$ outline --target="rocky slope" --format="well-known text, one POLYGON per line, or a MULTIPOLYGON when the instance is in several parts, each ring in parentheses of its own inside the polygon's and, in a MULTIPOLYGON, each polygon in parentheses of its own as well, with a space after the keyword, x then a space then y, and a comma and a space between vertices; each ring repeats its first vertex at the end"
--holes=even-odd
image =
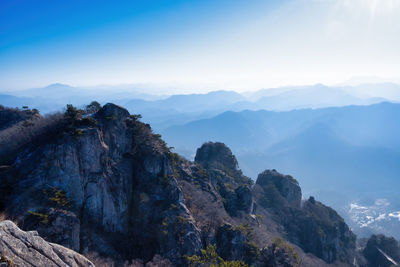
POLYGON ((21 230, 11 221, 2 221, 0 224, 0 266, 8 267, 15 266, 57 266, 86 267, 94 266, 94 264, 84 257, 72 250, 53 243, 49 243, 40 237, 36 231, 25 232, 21 230))
POLYGON ((127 264, 134 266, 170 266, 201 265, 211 261, 232 266, 238 264, 260 266, 298 266, 353 265, 358 258, 366 259, 356 251, 355 236, 335 211, 312 198, 302 203, 301 190, 296 180, 290 176, 279 174, 276 170, 261 172, 255 184, 239 170, 237 161, 231 150, 221 143, 205 143, 197 152, 194 162, 187 161, 171 151, 157 134, 153 134, 149 125, 141 122, 139 116, 130 114, 123 108, 109 103, 102 107, 92 104, 85 110, 77 110, 70 105, 64 115, 49 123, 40 123, 45 117, 26 130, 34 129, 28 142, 20 142, 12 154, 13 146, 0 146, 0 164, 8 164, 0 170, 0 209, 26 230, 36 230, 47 240, 70 248, 93 259, 94 264, 107 266, 127 264), (39 125, 45 125, 44 132, 39 125))
POLYGON ((8 108, 1 105, 0 106, 0 130, 2 130, 12 126, 13 125, 19 122, 24 121, 33 120, 40 117, 38 110, 34 109, 33 110, 27 109, 22 110, 15 108, 8 108))

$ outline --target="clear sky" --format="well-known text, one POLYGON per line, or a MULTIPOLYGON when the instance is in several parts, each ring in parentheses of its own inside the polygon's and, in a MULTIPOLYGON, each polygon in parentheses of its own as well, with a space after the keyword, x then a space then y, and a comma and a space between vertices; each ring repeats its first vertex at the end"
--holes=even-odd
POLYGON ((58 82, 78 86, 87 86, 105 84, 149 83, 154 84, 178 84, 193 88, 205 88, 245 90, 264 87, 315 83, 320 82, 329 84, 342 82, 355 76, 377 76, 387 78, 399 78, 400 62, 400 0, 188 0, 132 0, 128 1, 80 0, 0 0, 0 88, 4 90, 36 87, 58 82))

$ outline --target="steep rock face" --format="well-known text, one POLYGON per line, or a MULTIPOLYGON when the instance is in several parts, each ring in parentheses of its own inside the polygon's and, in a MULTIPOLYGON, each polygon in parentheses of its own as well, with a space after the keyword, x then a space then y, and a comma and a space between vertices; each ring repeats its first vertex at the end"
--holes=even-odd
POLYGON ((289 240, 300 247, 305 251, 313 254, 329 263, 338 262, 343 262, 352 263, 355 256, 355 242, 356 238, 344 221, 334 210, 317 201, 312 197, 301 205, 301 190, 297 182, 291 176, 283 175, 274 170, 271 171, 267 170, 259 175, 255 186, 253 190, 257 200, 258 205, 267 209, 277 216, 277 221, 283 226, 289 240))
POLYGON ((47 242, 34 231, 30 232, 25 232, 21 230, 11 221, 2 221, 0 224, 0 265, 2 262, 6 266, 60 266, 85 267, 94 266, 93 263, 81 255, 71 250, 56 244, 50 243, 47 242))
POLYGON ((209 169, 213 169, 226 170, 234 176, 242 174, 237 171, 238 167, 238 163, 236 157, 232 153, 230 149, 224 144, 219 142, 209 142, 204 144, 199 148, 197 150, 195 158, 195 162, 201 164, 204 168, 209 169))
POLYGON ((253 200, 251 188, 247 185, 241 185, 235 189, 236 199, 236 205, 235 205, 237 210, 241 210, 245 212, 246 213, 250 213, 252 212, 253 204, 253 200))
POLYGON ((111 254, 124 258, 129 257, 150 260, 157 253, 176 261, 180 261, 183 255, 197 253, 201 247, 200 233, 194 224, 191 216, 184 203, 181 191, 174 176, 168 150, 158 136, 152 134, 149 126, 139 122, 124 109, 112 104, 108 104, 91 116, 90 123, 86 123, 87 118, 77 119, 75 114, 69 116, 71 122, 63 134, 51 142, 37 146, 29 146, 18 158, 8 174, 14 182, 13 189, 6 205, 8 213, 23 221, 27 228, 37 229, 49 240, 59 241, 59 226, 60 219, 65 225, 62 235, 71 237, 68 246, 84 253, 93 250, 107 255, 111 254), (70 220, 66 217, 54 216, 50 213, 54 207, 66 213, 72 213, 75 219, 70 220), (184 222, 177 224, 178 217, 185 218, 184 222), (76 232, 76 225, 80 226, 76 232))
POLYGON ((253 264, 258 255, 258 249, 256 245, 250 242, 251 236, 248 236, 252 234, 248 227, 246 230, 245 226, 234 227, 228 224, 226 224, 218 228, 216 235, 216 242, 218 250, 218 254, 225 259, 230 260, 240 260, 250 265, 253 264))
POLYGON ((39 232, 46 233, 46 237, 56 243, 74 250, 79 252, 80 244, 80 221, 74 213, 69 211, 51 208, 49 209, 48 216, 48 224, 40 224, 36 228, 39 232))
POLYGON ((256 184, 264 188, 273 187, 277 189, 280 195, 284 197, 288 204, 293 207, 300 207, 301 201, 302 196, 300 187, 297 181, 292 177, 288 175, 283 175, 279 173, 275 170, 266 170, 258 175, 257 179, 256 184))
POLYGON ((211 183, 217 190, 224 200, 224 204, 226 211, 231 215, 235 217, 238 211, 243 211, 247 213, 251 211, 253 202, 252 199, 252 194, 249 186, 253 183, 251 179, 243 175, 241 171, 238 168, 238 162, 230 149, 225 144, 217 142, 209 142, 202 145, 197 151, 195 158, 195 162, 199 164, 206 169, 211 183))
POLYGON ((390 238, 383 235, 372 235, 368 241, 365 248, 363 249, 363 253, 364 257, 368 260, 368 266, 378 266, 387 267, 391 266, 398 265, 400 261, 400 250, 399 243, 394 238, 390 238))
POLYGON ((338 261, 343 262, 352 263, 355 256, 355 242, 356 238, 344 221, 334 210, 312 199, 305 202, 301 210, 293 210, 284 217, 283 223, 287 232, 290 240, 297 244, 306 252, 312 253, 330 263, 338 261))

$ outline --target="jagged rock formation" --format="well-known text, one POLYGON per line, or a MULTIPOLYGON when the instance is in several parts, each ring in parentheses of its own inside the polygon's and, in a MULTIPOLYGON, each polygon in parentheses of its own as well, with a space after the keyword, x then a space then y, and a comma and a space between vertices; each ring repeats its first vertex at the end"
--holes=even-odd
POLYGON ((352 263, 355 256, 355 242, 356 238, 344 221, 334 210, 317 201, 312 196, 300 206, 301 198, 301 190, 296 180, 290 176, 280 174, 275 170, 270 171, 265 171, 258 176, 255 188, 257 203, 279 217, 278 220, 283 227, 289 240, 300 247, 306 252, 310 252, 329 263, 337 261, 352 263))
POLYGON ((57 244, 49 243, 39 236, 36 231, 25 232, 21 230, 12 222, 7 220, 0 222, 0 266, 7 266, 57 266, 86 267, 93 266, 95 265, 83 256, 70 249, 61 246, 57 244))
MULTIPOLYGON (((226 212, 238 221, 242 220, 245 215, 255 219, 259 225, 264 223, 257 216, 274 218, 272 224, 278 225, 284 229, 277 228, 277 232, 284 233, 295 244, 302 248, 306 252, 312 253, 328 263, 339 262, 351 264, 355 255, 355 237, 339 215, 333 210, 312 199, 306 201, 301 208, 301 190, 296 180, 288 175, 283 175, 274 170, 267 170, 260 174, 254 186, 250 188, 251 182, 247 185, 241 185, 249 180, 239 171, 235 172, 225 172, 226 166, 237 168, 237 160, 223 143, 209 143, 203 145, 197 152, 195 160, 207 170, 212 183, 222 198, 226 212), (241 197, 243 191, 245 191, 246 198, 241 197), (219 160, 223 162, 214 162, 219 160)), ((236 246, 242 246, 241 251, 245 251, 242 244, 249 241, 231 231, 225 235, 230 236, 236 246)), ((227 247, 229 251, 238 251, 234 247, 230 247, 229 242, 224 241, 220 247, 227 247)), ((255 239, 254 245, 265 246, 266 244, 255 239)), ((255 237, 262 233, 256 227, 255 237)), ((268 243, 271 249, 263 252, 269 251, 271 256, 273 244, 268 243)), ((217 242, 218 238, 221 234, 217 231, 217 242)), ((244 260, 250 264, 254 262, 244 260)), ((227 258, 231 258, 228 252, 227 258)), ((244 258, 242 255, 236 258, 244 258)))
POLYGON ((224 171, 232 177, 235 178, 240 177, 242 174, 240 170, 238 170, 238 163, 236 157, 232 153, 230 149, 224 144, 219 142, 213 143, 214 142, 209 142, 204 144, 198 149, 194 160, 205 168, 209 170, 214 170, 212 169, 224 171))
POLYGON ((131 115, 123 108, 110 103, 102 107, 93 105, 84 112, 69 106, 65 114, 56 120, 57 130, 48 131, 34 130, 40 133, 40 138, 31 133, 30 140, 40 140, 20 144, 14 158, 0 146, 0 164, 7 154, 8 167, 0 170, 0 209, 19 222, 22 228, 28 230, 35 229, 47 240, 61 244, 85 255, 91 255, 95 263, 105 261, 120 265, 127 261, 150 265, 156 262, 167 262, 176 266, 188 265, 186 256, 200 254, 209 244, 215 244, 217 253, 226 261, 237 261, 256 266, 324 266, 332 263, 344 266, 353 263, 355 250, 355 237, 335 211, 310 198, 301 205, 301 190, 296 180, 274 170, 261 173, 254 186, 250 178, 243 175, 231 150, 222 143, 205 143, 197 152, 194 162, 187 161, 169 150, 158 134, 153 134, 149 125, 140 122, 138 115, 131 115))
MULTIPOLYGON (((301 189, 298 183, 294 178, 289 175, 283 175, 279 173, 275 170, 267 170, 258 175, 256 184, 262 187, 266 191, 277 190, 278 195, 285 199, 284 204, 290 206, 299 208, 301 203, 302 194, 301 193, 301 189)), ((272 199, 268 202, 272 202, 276 199, 272 199)), ((268 203, 265 204, 268 205, 268 203)))
POLYGON ((168 150, 160 138, 152 134, 149 126, 138 121, 124 109, 112 104, 107 104, 95 114, 85 118, 75 118, 76 114, 68 114, 69 123, 65 127, 65 132, 52 138, 49 143, 42 145, 30 144, 19 156, 13 167, 7 171, 8 182, 13 183, 12 190, 4 202, 9 214, 24 222, 23 227, 31 229, 38 229, 44 237, 59 242, 59 221, 70 221, 62 231, 64 236, 68 236, 69 244, 63 243, 81 252, 94 250, 106 255, 118 255, 122 258, 130 257, 150 260, 157 253, 180 261, 183 255, 197 253, 201 247, 200 234, 183 202, 182 193, 174 177, 168 150), (53 215, 53 209, 57 209, 57 214, 53 215), (67 218, 65 214, 74 214, 67 218), (184 218, 181 223, 178 218, 184 218), (14 177, 21 178, 16 181, 14 177))
POLYGON ((236 158, 225 144, 217 142, 215 143, 209 142, 202 145, 197 151, 195 158, 195 162, 202 166, 206 170, 211 183, 224 200, 224 205, 226 210, 230 215, 235 216, 238 211, 244 211, 248 213, 251 211, 253 202, 252 199, 250 187, 253 183, 251 179, 244 176, 238 168, 238 163, 236 158))

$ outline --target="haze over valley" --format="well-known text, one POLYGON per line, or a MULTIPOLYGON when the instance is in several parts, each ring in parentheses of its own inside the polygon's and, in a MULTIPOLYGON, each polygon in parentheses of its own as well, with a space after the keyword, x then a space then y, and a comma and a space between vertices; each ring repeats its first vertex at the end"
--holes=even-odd
POLYGON ((173 150, 193 161, 196 148, 206 141, 218 141, 227 144, 235 154, 244 173, 255 180, 258 174, 267 167, 296 176, 302 185, 305 197, 312 195, 338 210, 355 231, 362 236, 382 232, 399 237, 400 218, 396 214, 400 211, 399 200, 396 188, 399 184, 400 164, 400 126, 397 122, 400 114, 400 86, 392 83, 344 86, 326 86, 322 84, 265 89, 241 93, 221 90, 200 94, 180 94, 166 95, 148 94, 143 87, 135 88, 135 85, 116 88, 102 87, 103 93, 98 96, 99 88, 77 88, 62 84, 54 84, 43 88, 22 90, 16 92, 0 95, 1 103, 10 107, 28 106, 49 114, 63 109, 66 102, 81 107, 95 99, 103 104, 111 102, 124 106, 132 113, 142 115, 144 122, 150 123, 155 132, 160 133, 173 150), (386 200, 385 205, 374 205, 382 199, 386 200))
POLYGON ((2 0, 0 4, 0 267, 68 266, 93 267, 391 267, 400 265, 400 0, 107 0, 65 1, 43 0, 2 0))

